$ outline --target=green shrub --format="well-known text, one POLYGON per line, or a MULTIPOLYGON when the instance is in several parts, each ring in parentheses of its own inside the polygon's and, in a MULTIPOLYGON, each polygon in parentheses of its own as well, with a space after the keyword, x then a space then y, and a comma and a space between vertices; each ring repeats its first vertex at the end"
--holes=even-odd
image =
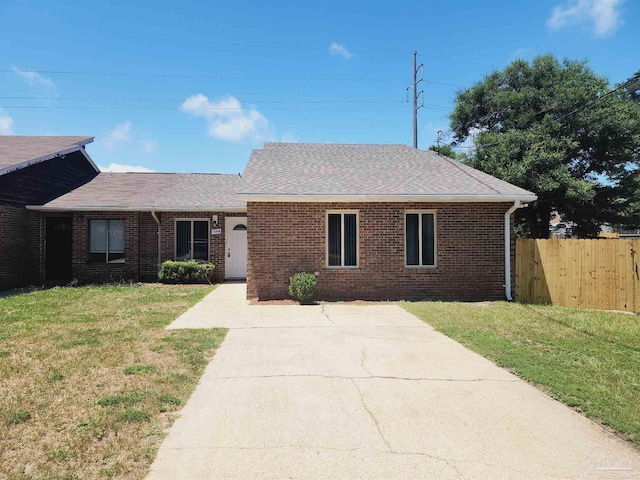
POLYGON ((214 265, 211 263, 199 263, 195 261, 173 261, 169 260, 162 263, 158 276, 161 282, 174 284, 183 283, 212 283, 214 265))
POLYGON ((297 299, 301 304, 311 303, 315 294, 315 289, 317 282, 316 277, 312 274, 303 272, 295 274, 290 278, 289 295, 297 299))

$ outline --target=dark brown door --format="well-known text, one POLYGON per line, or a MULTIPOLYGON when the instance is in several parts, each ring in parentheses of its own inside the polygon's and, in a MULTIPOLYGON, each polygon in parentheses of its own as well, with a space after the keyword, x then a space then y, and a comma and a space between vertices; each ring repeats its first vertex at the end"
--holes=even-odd
POLYGON ((72 217, 52 217, 46 219, 46 241, 45 264, 45 277, 46 281, 58 282, 71 280, 72 276, 72 217))

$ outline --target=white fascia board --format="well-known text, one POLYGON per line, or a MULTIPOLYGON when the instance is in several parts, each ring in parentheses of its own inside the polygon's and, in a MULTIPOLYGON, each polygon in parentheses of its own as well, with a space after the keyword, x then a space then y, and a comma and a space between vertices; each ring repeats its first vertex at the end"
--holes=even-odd
POLYGON ((240 200, 247 202, 343 202, 347 203, 352 202, 513 202, 517 200, 524 202, 528 202, 536 200, 537 196, 532 194, 530 195, 273 195, 240 193, 238 196, 240 200))
POLYGON ((51 159, 56 157, 73 153, 79 150, 84 152, 87 158, 97 171, 101 172, 95 164, 84 151, 84 145, 93 142, 94 138, 92 136, 91 138, 66 149, 62 150, 29 160, 24 162, 0 169, 0 175, 2 175, 16 171, 51 159))
POLYGON ((238 213, 243 213, 247 211, 246 207, 207 206, 197 207, 164 207, 158 206, 154 207, 144 206, 64 206, 42 205, 26 205, 27 210, 59 212, 62 211, 79 212, 83 211, 102 212, 170 212, 174 211, 183 212, 215 212, 238 213))

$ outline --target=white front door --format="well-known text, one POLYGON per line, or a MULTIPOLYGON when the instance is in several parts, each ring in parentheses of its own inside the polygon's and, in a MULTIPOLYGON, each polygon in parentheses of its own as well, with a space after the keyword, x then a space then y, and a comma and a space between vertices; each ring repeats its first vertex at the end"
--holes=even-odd
POLYGON ((225 278, 230 279, 242 279, 246 278, 247 268, 247 217, 225 217, 225 240, 226 245, 225 260, 225 278))

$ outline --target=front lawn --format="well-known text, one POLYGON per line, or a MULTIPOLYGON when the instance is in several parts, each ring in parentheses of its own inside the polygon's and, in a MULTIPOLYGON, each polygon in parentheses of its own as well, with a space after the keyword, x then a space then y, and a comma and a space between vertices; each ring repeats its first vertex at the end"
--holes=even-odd
POLYGON ((640 317, 636 315, 559 307, 500 302, 490 303, 417 302, 401 304, 405 309, 443 333, 525 379, 538 385, 553 397, 614 429, 633 442, 640 443, 640 317))
POLYGON ((0 299, 0 460, 0 478, 31 479, 75 478, 143 478, 163 437, 195 386, 202 372, 227 332, 222 329, 165 331, 165 326, 212 290, 210 286, 167 286, 147 284, 126 286, 95 286, 79 288, 58 288, 0 299))

